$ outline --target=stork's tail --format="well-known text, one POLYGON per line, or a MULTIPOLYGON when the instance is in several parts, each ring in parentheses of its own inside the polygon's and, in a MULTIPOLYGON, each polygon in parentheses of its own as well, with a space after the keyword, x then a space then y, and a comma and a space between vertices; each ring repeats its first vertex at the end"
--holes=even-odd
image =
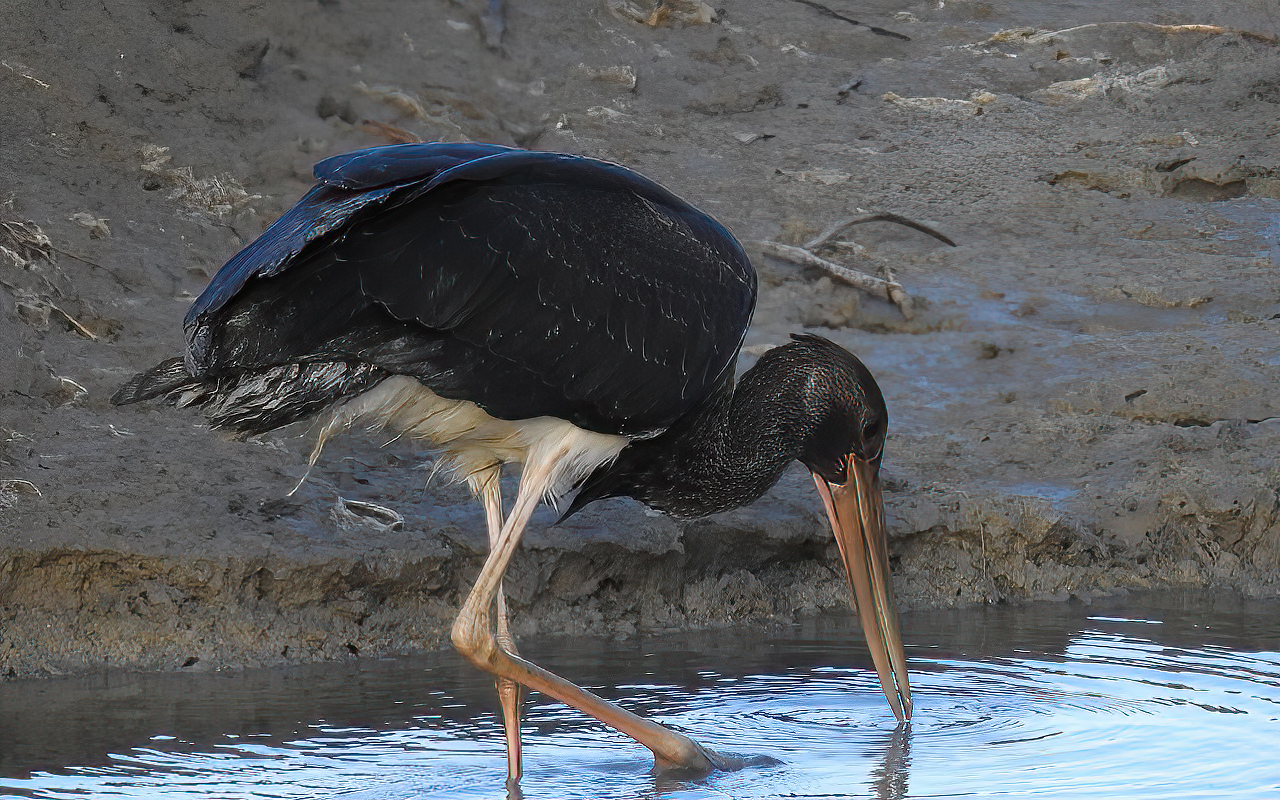
POLYGON ((127 382, 112 396, 111 401, 113 405, 125 405, 200 386, 201 381, 187 372, 182 357, 169 359, 135 376, 127 382))
POLYGON ((201 378, 193 376, 187 371, 182 358, 172 358, 128 380, 112 398, 112 404, 121 405, 162 397, 167 403, 181 407, 198 406, 215 426, 231 428, 246 434, 263 433, 308 417, 335 402, 368 389, 387 377, 388 373, 367 363, 343 361, 322 361, 276 365, 250 372, 201 378))

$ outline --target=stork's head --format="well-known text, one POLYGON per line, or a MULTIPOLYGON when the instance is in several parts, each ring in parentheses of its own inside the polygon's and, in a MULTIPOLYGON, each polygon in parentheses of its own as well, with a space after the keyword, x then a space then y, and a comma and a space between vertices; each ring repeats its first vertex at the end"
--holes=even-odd
POLYGON ((807 378, 802 390, 804 403, 811 427, 803 442, 799 460, 816 475, 833 484, 843 483, 847 475, 847 463, 851 457, 867 463, 879 463, 887 429, 887 411, 882 394, 874 378, 864 364, 848 351, 825 338, 811 335, 793 335, 794 345, 807 349, 807 378))
POLYGON ((910 719, 912 707, 906 665, 890 574, 882 495, 878 476, 887 427, 887 411, 881 391, 869 370, 852 353, 818 336, 795 336, 790 348, 804 349, 808 377, 801 390, 810 422, 798 459, 810 470, 824 504, 846 568, 852 594, 886 698, 899 719, 910 719))

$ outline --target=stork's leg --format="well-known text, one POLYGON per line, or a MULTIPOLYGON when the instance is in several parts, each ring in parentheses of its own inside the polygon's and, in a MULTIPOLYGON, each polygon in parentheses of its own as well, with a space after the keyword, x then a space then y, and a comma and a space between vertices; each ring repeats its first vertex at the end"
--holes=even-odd
POLYGON ((552 457, 527 464, 516 501, 487 560, 452 629, 452 640, 456 648, 475 665, 501 678, 507 678, 572 706, 632 738, 652 751, 657 770, 677 769, 704 772, 729 767, 725 760, 687 737, 625 710, 504 649, 495 638, 490 624, 490 613, 504 573, 531 515, 549 482, 549 469, 556 459, 552 457))
MULTIPOLYGON (((522 762, 520 724, 524 689, 520 684, 506 677, 497 677, 496 686, 502 711, 508 759, 508 783, 513 784, 519 781, 522 774, 522 762)), ((472 474, 469 479, 473 493, 480 498, 485 509, 491 551, 495 546, 502 529, 503 519, 500 488, 501 467, 496 464, 493 468, 472 474)), ((518 655, 514 639, 510 631, 503 587, 499 582, 495 600, 497 612, 496 637, 500 646, 512 655, 518 655)))

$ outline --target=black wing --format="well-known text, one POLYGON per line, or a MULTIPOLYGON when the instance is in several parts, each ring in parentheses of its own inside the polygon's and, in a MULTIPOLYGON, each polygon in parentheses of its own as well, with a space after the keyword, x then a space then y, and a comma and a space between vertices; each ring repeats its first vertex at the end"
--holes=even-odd
POLYGON ((451 168, 493 155, 515 151, 511 148, 495 145, 464 143, 431 143, 369 148, 338 155, 317 163, 313 171, 318 183, 259 237, 235 255, 225 264, 189 310, 184 323, 188 331, 202 323, 240 292, 251 278, 272 276, 286 269, 305 247, 315 241, 321 245, 350 222, 356 213, 367 206, 384 204, 399 186, 420 184, 451 168))
POLYGON ((286 364, 327 362, 364 363, 388 372, 414 375, 442 396, 472 400, 495 416, 512 419, 551 414, 601 432, 647 435, 662 431, 696 405, 732 365, 753 311, 756 275, 740 246, 722 225, 646 178, 617 165, 583 157, 515 150, 488 145, 418 144, 376 148, 336 157, 316 166, 321 183, 257 240, 226 264, 187 314, 187 371, 206 382, 286 364))

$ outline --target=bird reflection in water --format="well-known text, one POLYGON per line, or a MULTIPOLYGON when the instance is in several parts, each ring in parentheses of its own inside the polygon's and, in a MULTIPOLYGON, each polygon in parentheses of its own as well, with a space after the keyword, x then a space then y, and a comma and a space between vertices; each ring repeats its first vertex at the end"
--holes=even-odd
POLYGON ((899 724, 886 738, 883 756, 879 767, 873 771, 875 795, 877 800, 902 800, 908 796, 909 788, 908 784, 910 767, 911 723, 907 721, 899 724))
MULTIPOLYGON (((874 800, 905 800, 909 795, 909 781, 911 762, 911 722, 900 722, 892 731, 885 731, 877 746, 866 752, 869 759, 879 758, 879 762, 869 775, 874 800)), ((655 772, 653 791, 640 796, 644 800, 670 800, 674 797, 726 796, 720 787, 705 786, 699 781, 682 780, 671 772, 655 772)), ((741 766, 747 768, 765 768, 786 766, 786 762, 767 756, 756 756, 744 759, 741 766)), ((513 783, 508 786, 508 800, 523 800, 519 785, 513 783)), ((848 797, 862 796, 862 790, 851 788, 848 797)))

